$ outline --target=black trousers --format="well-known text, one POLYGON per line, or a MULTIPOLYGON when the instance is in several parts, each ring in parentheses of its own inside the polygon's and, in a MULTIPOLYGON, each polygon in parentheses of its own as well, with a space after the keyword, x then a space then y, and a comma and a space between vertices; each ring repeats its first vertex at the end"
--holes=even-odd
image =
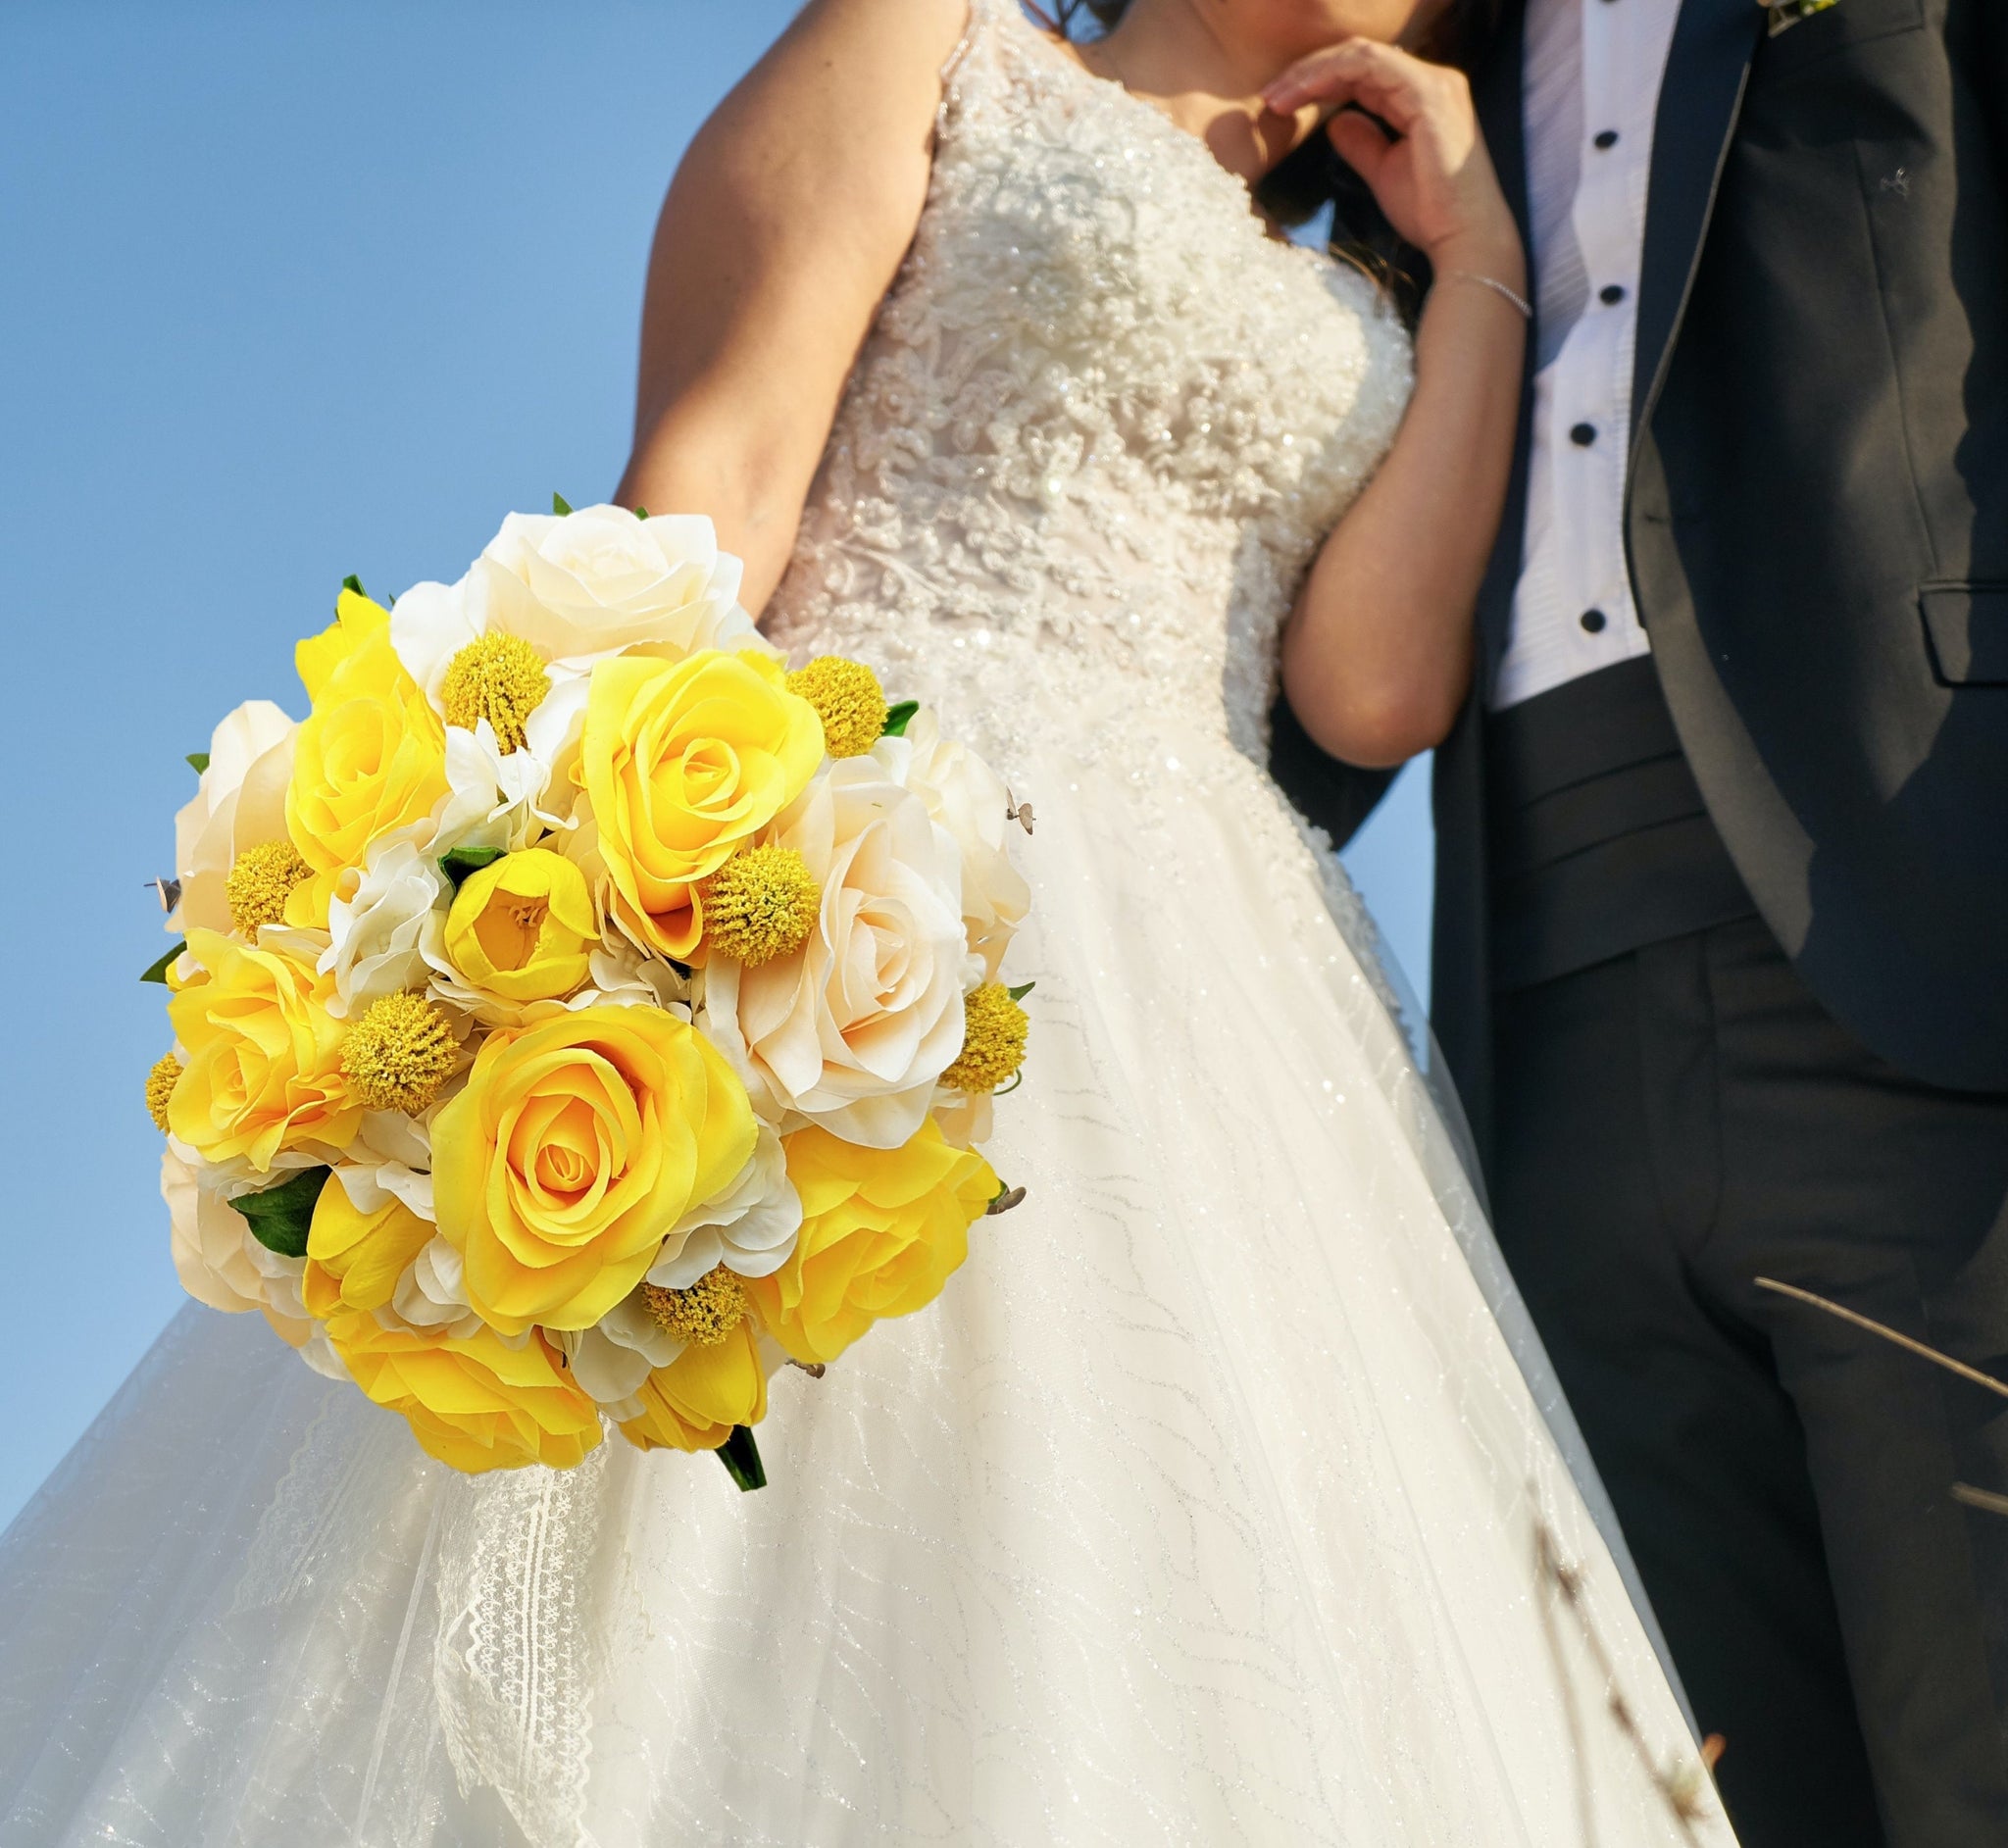
POLYGON ((1713 926, 1497 999, 1497 1230, 1605 1478, 1704 1729, 1727 1738, 1719 1779, 1746 1848, 1996 1848, 2008 1843, 2008 1517, 1955 1500, 1955 1482, 2008 1497, 2008 1402, 1823 1313, 1755 1288, 1761 1274, 1816 1291, 2008 1379, 2008 1098, 1950 1094, 1911 1080, 1866 1052, 1808 993, 1765 925, 1753 919, 1713 926))

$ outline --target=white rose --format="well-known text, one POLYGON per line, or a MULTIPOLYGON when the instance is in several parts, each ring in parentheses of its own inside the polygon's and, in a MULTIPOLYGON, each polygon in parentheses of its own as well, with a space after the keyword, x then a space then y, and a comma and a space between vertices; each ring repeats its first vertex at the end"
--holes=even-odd
POLYGON ((319 973, 334 975, 337 998, 329 1011, 343 1017, 358 1015, 383 995, 423 986, 435 968, 445 967, 442 945, 448 883, 429 853, 422 853, 408 836, 373 843, 364 871, 344 874, 329 905, 329 946, 319 958, 319 973))
POLYGON ((576 677, 599 659, 635 650, 675 659, 702 649, 738 644, 764 646, 737 598, 744 570, 739 560, 719 550, 712 522, 702 517, 661 517, 644 520, 617 506, 595 506, 564 516, 512 515, 456 585, 420 584, 398 599, 391 616, 391 641, 407 670, 437 705, 450 664, 461 649, 491 629, 519 637, 536 649, 558 679, 576 677))
POLYGON ((818 924, 798 951, 752 970, 720 958, 705 973, 705 1025, 741 1072, 764 1115, 794 1114, 818 1123, 846 1140, 880 1148, 899 1147, 921 1127, 938 1077, 961 1050, 967 953, 962 916, 959 851, 952 837, 930 820, 924 801, 889 778, 876 758, 837 761, 782 817, 777 841, 799 851, 823 889, 818 924))
POLYGON ((602 504, 562 516, 509 515, 469 576, 483 628, 500 627, 532 643, 547 660, 575 664, 634 649, 676 658, 754 634, 752 620, 737 602, 744 570, 739 559, 719 549, 712 521, 701 516, 640 518, 626 509, 602 504))
POLYGON ((935 715, 924 708, 911 719, 903 737, 882 737, 873 752, 889 775, 923 799, 932 820, 953 837, 962 855, 962 904, 970 947, 982 963, 985 979, 995 978, 1006 948, 1029 910, 1031 892, 1011 861, 1006 844, 1015 824, 1006 819, 1010 800, 1005 784, 982 759, 961 742, 942 739, 935 715))
POLYGON ((287 838, 283 799, 291 776, 296 723, 271 701, 251 701, 237 707, 216 727, 196 796, 179 811, 176 820, 176 874, 183 884, 180 906, 169 928, 178 935, 196 926, 227 933, 234 927, 224 885, 239 854, 246 848, 287 838))
POLYGON ((787 1176, 785 1153, 777 1130, 762 1123, 754 1154, 732 1188, 722 1199, 694 1210, 673 1227, 645 1280, 664 1288, 687 1289, 722 1264, 741 1276, 767 1276, 779 1270, 792 1253, 804 1216, 800 1198, 787 1176))

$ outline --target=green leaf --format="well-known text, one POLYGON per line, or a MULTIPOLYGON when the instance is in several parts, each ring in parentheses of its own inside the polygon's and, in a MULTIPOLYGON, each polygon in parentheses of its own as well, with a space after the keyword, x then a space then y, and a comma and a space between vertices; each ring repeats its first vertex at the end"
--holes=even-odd
POLYGON ((209 767, 211 760, 210 754, 206 752, 186 754, 185 761, 198 774, 205 773, 209 767))
POLYGON ((909 724, 919 711, 919 701, 906 700, 890 706, 881 735, 892 736, 903 736, 909 724))
POLYGON ((574 511, 573 507, 568 503, 562 495, 554 491, 552 495, 552 504, 554 514, 562 517, 571 515, 574 511))
POLYGON ((360 597, 367 597, 367 593, 358 575, 353 573, 344 576, 342 580, 342 588, 360 597))
POLYGON ((151 982, 166 985, 168 981, 168 972, 176 961, 186 949, 185 939, 177 939, 160 958, 143 973, 139 979, 143 982, 151 982))
POLYGON ((505 849, 479 846, 462 846, 451 850, 439 860, 439 866, 457 892, 471 875, 506 856, 505 849))
POLYGON ((1009 987, 1007 993, 1012 1001, 1021 1003, 1036 986, 1035 979, 1017 986, 1009 987))
POLYGON ((735 1425, 729 1438, 715 1452, 742 1493, 763 1488, 767 1485, 766 1473, 752 1430, 744 1425, 735 1425))
POLYGON ((645 507, 637 505, 633 511, 638 521, 644 522, 649 519, 649 512, 645 507))
POLYGON ((333 1172, 325 1166, 302 1171, 275 1187, 233 1199, 229 1204, 247 1220, 254 1238, 275 1253, 291 1258, 305 1258, 316 1203, 333 1172))

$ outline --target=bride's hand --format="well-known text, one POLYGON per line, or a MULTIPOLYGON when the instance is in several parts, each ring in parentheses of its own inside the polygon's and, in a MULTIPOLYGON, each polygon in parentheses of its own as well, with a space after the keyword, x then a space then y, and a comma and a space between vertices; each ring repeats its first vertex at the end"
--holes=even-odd
POLYGON ((1356 38, 1309 55, 1273 81, 1262 94, 1266 106, 1283 116, 1336 108, 1326 130, 1335 150, 1366 181, 1396 233, 1430 257, 1434 268, 1467 267, 1517 288, 1524 286, 1525 263, 1521 240, 1481 135, 1465 75, 1374 40, 1356 38))

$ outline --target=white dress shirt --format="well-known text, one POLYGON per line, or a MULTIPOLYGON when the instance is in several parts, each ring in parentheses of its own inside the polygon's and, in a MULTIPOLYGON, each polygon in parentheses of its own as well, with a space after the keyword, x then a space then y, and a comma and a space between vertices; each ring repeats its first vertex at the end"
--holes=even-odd
POLYGON ((1623 519, 1636 336, 1636 307, 1654 124, 1680 0, 1530 0, 1526 23, 1524 105, 1538 341, 1523 571, 1515 597, 1509 640, 1490 697, 1493 709, 1505 708, 1590 673, 1650 652, 1633 601, 1625 553, 1623 519))

